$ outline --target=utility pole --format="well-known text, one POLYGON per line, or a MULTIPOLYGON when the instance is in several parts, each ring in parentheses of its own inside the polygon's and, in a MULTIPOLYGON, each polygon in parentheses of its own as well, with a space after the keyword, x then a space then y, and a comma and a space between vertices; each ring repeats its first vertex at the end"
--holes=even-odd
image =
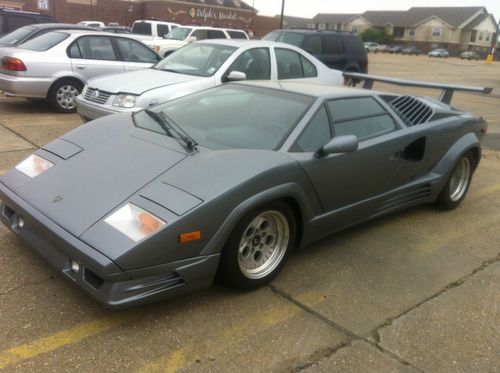
POLYGON ((282 0, 282 5, 280 21, 280 29, 283 29, 284 19, 285 0, 282 0))

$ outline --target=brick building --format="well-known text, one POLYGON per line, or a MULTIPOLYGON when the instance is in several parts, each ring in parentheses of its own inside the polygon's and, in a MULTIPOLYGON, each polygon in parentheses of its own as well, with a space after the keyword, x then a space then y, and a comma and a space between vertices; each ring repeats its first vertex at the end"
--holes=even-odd
POLYGON ((83 20, 91 20, 102 21, 107 24, 113 22, 129 26, 137 19, 154 19, 179 23, 185 25, 206 25, 241 29, 253 32, 258 38, 279 27, 279 21, 273 17, 266 17, 257 15, 258 11, 243 1, 239 0, 109 0, 0 0, 0 5, 28 11, 34 11, 54 16, 61 22, 76 23, 83 20))

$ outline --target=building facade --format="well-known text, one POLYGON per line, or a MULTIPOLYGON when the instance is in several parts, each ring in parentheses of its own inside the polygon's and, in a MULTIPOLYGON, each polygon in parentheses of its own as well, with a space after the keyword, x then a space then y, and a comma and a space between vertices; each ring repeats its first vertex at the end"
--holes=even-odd
POLYGON ((27 11, 33 11, 51 15, 63 22, 75 23, 85 20, 94 20, 106 23, 117 23, 130 26, 136 19, 153 19, 178 23, 184 25, 198 25, 222 27, 242 29, 258 36, 262 36, 275 29, 279 26, 279 22, 273 17, 265 17, 257 15, 258 11, 243 1, 238 0, 102 0, 0 0, 0 6, 4 6, 27 11))
MULTIPOLYGON (((488 13, 485 7, 414 7, 404 11, 367 11, 361 14, 318 14, 311 20, 301 19, 300 24, 306 24, 310 28, 322 30, 338 30, 356 33, 360 33, 370 28, 384 28, 389 34, 394 36, 395 43, 409 45, 415 45, 424 50, 440 47, 449 49, 451 51, 472 50, 488 52, 498 35, 497 23, 493 15, 488 13)), ((297 26, 291 18, 287 27, 292 28, 297 26)))

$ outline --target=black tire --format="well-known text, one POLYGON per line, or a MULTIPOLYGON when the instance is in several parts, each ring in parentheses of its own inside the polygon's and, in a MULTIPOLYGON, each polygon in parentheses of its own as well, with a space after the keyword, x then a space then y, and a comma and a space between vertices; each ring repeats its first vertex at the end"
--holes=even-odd
POLYGON ((254 290, 267 284, 281 271, 295 244, 296 230, 296 220, 292 209, 285 203, 281 201, 274 201, 252 211, 245 215, 232 232, 222 252, 217 276, 227 285, 240 290, 254 290), (272 236, 278 231, 282 236, 272 236), (258 266, 261 261, 262 265, 258 266))
POLYGON ((451 210, 457 208, 461 203, 465 197, 469 189, 475 167, 475 159, 472 153, 468 151, 460 157, 454 166, 450 176, 436 201, 437 206, 445 210, 451 210))
POLYGON ((47 98, 54 109, 59 112, 64 113, 72 113, 76 112, 76 104, 75 99, 78 94, 80 94, 83 88, 83 84, 79 81, 75 79, 62 79, 55 82, 50 89, 47 98))

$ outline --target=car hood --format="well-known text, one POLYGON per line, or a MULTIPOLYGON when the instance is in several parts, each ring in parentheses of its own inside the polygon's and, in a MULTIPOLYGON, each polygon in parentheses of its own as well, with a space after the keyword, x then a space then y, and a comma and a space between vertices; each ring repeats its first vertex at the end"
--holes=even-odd
POLYGON ((139 95, 147 91, 161 87, 184 83, 193 81, 207 79, 202 77, 163 71, 152 68, 130 72, 110 75, 99 77, 89 80, 88 85, 90 87, 113 93, 127 93, 139 95))
POLYGON ((176 149, 176 140, 161 135, 160 141, 155 142, 149 141, 147 137, 136 135, 146 131, 135 128, 130 120, 124 120, 125 115, 119 115, 112 121, 95 121, 79 128, 50 143, 37 152, 41 156, 53 162, 54 166, 35 178, 28 179, 16 170, 9 171, 1 181, 8 187, 12 187, 16 180, 22 179, 22 184, 16 186, 12 189, 22 198, 53 221, 78 238, 89 228, 143 187, 186 157, 185 153, 176 149), (11 177, 13 182, 8 182, 11 177))

